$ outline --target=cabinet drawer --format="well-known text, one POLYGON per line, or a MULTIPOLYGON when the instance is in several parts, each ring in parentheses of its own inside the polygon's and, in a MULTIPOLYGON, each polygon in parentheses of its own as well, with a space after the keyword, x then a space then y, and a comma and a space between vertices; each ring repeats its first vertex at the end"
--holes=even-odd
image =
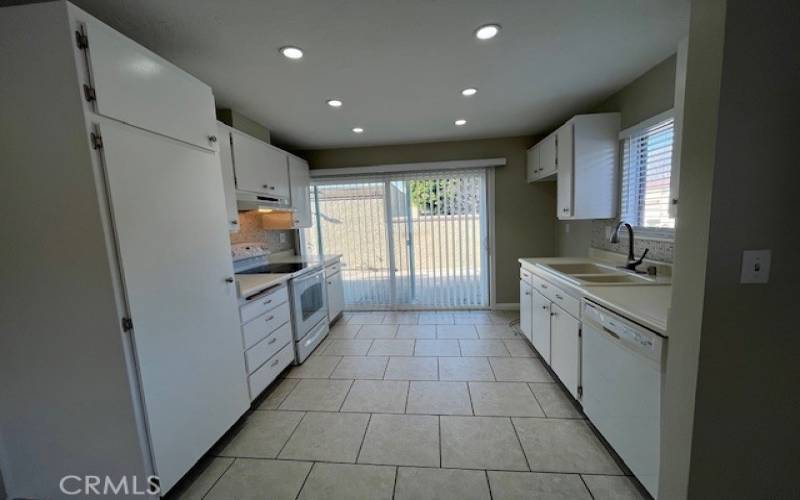
POLYGON ((534 288, 575 318, 579 318, 580 304, 579 300, 569 295, 559 288, 537 276, 533 276, 533 280, 534 288))
POLYGON ((244 353, 248 373, 252 373, 275 354, 279 350, 292 341, 292 328, 290 323, 286 322, 280 327, 244 353))
POLYGON ((341 269, 341 264, 338 260, 336 263, 326 266, 325 270, 325 274, 326 278, 329 278, 340 271, 341 269))
POLYGON ((241 322, 245 323, 275 308, 279 305, 288 301, 288 288, 284 285, 272 288, 248 300, 246 304, 242 305, 240 309, 241 322))
POLYGON ((288 302, 284 303, 247 323, 242 328, 245 349, 254 345, 266 337, 272 332, 285 323, 290 323, 290 306, 288 302))
POLYGON ((291 342, 279 351, 269 360, 248 377, 249 392, 251 401, 255 399, 258 395, 272 383, 283 370, 293 362, 294 358, 294 347, 291 342))
POLYGON ((532 273, 522 268, 520 268, 520 279, 529 283, 532 283, 533 277, 532 273))

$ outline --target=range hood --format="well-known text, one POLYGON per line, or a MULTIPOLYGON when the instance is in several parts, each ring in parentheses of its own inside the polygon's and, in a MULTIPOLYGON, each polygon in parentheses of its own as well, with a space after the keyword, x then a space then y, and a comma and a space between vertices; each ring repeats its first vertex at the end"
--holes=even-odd
POLYGON ((285 198, 247 192, 236 190, 237 208, 242 211, 250 210, 269 209, 279 211, 293 211, 289 200, 285 198))

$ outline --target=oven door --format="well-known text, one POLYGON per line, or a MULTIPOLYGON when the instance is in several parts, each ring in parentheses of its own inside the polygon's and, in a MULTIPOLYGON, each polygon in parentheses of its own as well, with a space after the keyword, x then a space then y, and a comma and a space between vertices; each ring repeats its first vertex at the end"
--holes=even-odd
POLYGON ((327 306, 325 288, 324 270, 320 270, 297 277, 292 280, 292 299, 294 330, 296 340, 300 340, 318 323, 327 316, 327 306))

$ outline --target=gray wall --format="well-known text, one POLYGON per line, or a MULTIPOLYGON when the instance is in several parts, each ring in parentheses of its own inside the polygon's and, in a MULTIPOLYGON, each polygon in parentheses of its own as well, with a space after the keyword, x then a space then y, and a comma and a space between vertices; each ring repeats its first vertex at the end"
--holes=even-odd
MULTIPOLYGON (((627 128, 673 107, 674 97, 676 56, 673 55, 657 64, 639 77, 588 112, 621 112, 621 128, 627 128)), ((586 256, 592 244, 592 229, 593 221, 559 221, 556 230, 556 246, 558 256, 586 256)))
MULTIPOLYGON (((725 0, 706 0, 701 2, 693 2, 688 49, 681 158, 680 199, 675 237, 675 259, 672 278, 673 290, 668 324, 670 332, 662 406, 660 499, 686 499, 689 471, 698 357, 706 279, 706 269, 712 186, 715 161, 718 103, 724 35, 725 0)), ((734 377, 731 388, 739 384, 739 377, 734 377)), ((723 474, 718 480, 726 480, 729 475, 723 474)), ((725 498, 713 494, 711 498, 725 498)))
POLYGON ((253 120, 234 110, 228 109, 217 109, 217 119, 227 125, 259 139, 267 143, 271 143, 271 137, 270 130, 261 124, 253 120))
POLYGON ((688 498, 799 498, 800 446, 800 398, 797 387, 800 380, 800 337, 796 320, 797 294, 800 272, 797 265, 798 247, 796 214, 800 211, 797 145, 800 141, 797 112, 800 107, 800 57, 797 28, 800 17, 800 2, 785 0, 771 2, 769 7, 746 0, 728 0, 725 21, 725 40, 722 69, 705 283, 705 296, 700 347, 688 498), (741 251, 748 249, 772 249, 772 266, 769 285, 739 285, 741 251))
POLYGON ((375 165, 384 164, 503 157, 507 158, 507 165, 496 169, 495 185, 496 237, 496 278, 498 303, 519 303, 519 265, 516 259, 523 257, 552 256, 554 251, 555 211, 555 183, 538 183, 528 184, 525 180, 526 150, 538 139, 526 137, 507 138, 373 147, 302 151, 298 154, 307 159, 312 169, 375 165))

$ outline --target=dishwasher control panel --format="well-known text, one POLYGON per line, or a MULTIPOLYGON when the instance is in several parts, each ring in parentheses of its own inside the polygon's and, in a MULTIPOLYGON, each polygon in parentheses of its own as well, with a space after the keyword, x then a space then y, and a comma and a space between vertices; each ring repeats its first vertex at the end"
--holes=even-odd
POLYGON ((606 335, 642 353, 655 360, 659 360, 661 356, 662 346, 664 339, 657 334, 642 327, 603 307, 588 301, 584 300, 582 310, 582 317, 584 321, 601 330, 606 335))

